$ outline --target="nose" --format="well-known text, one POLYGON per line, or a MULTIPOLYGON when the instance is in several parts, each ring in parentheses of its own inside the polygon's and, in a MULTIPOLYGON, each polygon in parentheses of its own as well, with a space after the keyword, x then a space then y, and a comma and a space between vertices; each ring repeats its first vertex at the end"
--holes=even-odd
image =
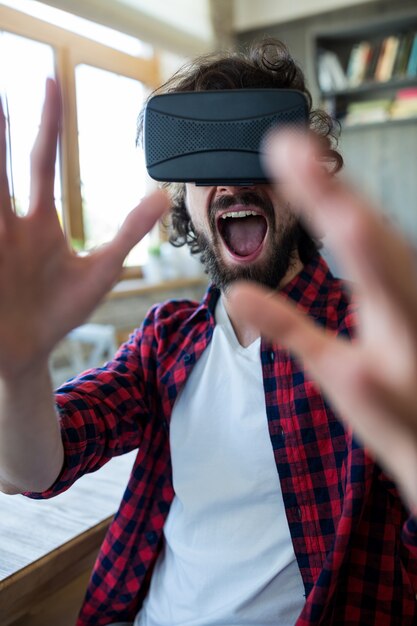
POLYGON ((236 195, 238 193, 242 191, 249 190, 253 190, 256 185, 246 184, 244 185, 221 185, 217 187, 216 192, 216 196, 232 195, 236 195))

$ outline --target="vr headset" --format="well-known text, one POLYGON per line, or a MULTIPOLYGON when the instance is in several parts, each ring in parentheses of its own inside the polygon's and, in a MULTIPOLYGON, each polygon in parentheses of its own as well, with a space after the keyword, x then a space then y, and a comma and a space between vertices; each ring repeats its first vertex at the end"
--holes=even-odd
POLYGON ((154 180, 170 182, 193 182, 199 185, 242 185, 269 182, 261 159, 263 140, 268 131, 274 128, 292 127, 308 129, 308 107, 306 98, 301 91, 282 89, 237 89, 194 92, 169 93, 152 97, 146 106, 144 118, 144 145, 146 165, 149 174, 154 180))

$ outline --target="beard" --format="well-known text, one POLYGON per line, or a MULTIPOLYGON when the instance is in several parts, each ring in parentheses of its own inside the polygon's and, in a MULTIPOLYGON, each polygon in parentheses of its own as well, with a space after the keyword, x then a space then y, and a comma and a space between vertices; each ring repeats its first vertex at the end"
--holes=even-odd
POLYGON ((201 254, 200 259, 212 283, 225 293, 232 283, 238 280, 247 280, 256 282, 270 289, 276 289, 297 259, 298 242, 300 237, 300 223, 286 207, 283 213, 283 221, 278 227, 275 217, 275 210, 269 198, 252 191, 244 191, 232 196, 221 196, 214 200, 209 209, 209 222, 212 235, 212 241, 203 232, 196 232, 196 238, 201 254), (221 255, 220 244, 220 237, 216 225, 216 215, 218 211, 226 209, 236 204, 240 204, 246 206, 253 205, 258 207, 262 210, 268 221, 268 233, 261 259, 250 262, 247 266, 241 265, 233 265, 225 263, 221 255))

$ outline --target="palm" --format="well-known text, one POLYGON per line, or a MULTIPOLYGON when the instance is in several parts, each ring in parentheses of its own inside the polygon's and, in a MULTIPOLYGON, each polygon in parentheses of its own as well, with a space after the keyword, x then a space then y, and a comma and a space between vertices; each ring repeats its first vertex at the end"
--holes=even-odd
POLYGON ((5 121, 2 111, 0 117, 0 238, 1 242, 0 277, 0 374, 7 376, 36 363, 41 358, 45 359, 54 346, 68 331, 82 322, 90 313, 118 278, 125 256, 167 208, 164 194, 158 192, 145 200, 130 214, 115 239, 87 257, 79 257, 70 250, 61 229, 55 208, 53 195, 56 149, 60 112, 58 91, 53 81, 48 81, 46 100, 39 133, 32 155, 31 188, 30 206, 27 216, 19 218, 12 212, 6 173, 5 121))

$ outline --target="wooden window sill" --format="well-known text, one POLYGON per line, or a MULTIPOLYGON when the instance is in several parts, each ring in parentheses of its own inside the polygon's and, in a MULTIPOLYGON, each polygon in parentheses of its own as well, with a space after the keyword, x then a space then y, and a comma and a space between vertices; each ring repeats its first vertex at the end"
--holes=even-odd
POLYGON ((114 299, 169 290, 177 290, 203 286, 208 283, 208 279, 204 276, 196 276, 198 277, 181 278, 173 280, 169 280, 156 283, 151 283, 144 279, 129 279, 119 281, 106 297, 106 299, 114 299))

